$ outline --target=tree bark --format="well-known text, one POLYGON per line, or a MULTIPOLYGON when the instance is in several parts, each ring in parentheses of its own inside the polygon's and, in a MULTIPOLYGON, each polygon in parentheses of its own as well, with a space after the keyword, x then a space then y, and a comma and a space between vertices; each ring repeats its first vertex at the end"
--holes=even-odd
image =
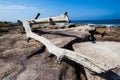
POLYGON ((92 71, 97 73, 101 73, 108 70, 107 69, 107 68, 102 67, 104 66, 97 65, 93 62, 95 61, 93 61, 88 57, 85 56, 79 52, 79 53, 72 51, 66 49, 60 48, 56 46, 51 42, 45 38, 41 36, 39 36, 31 31, 30 24, 30 22, 28 21, 23 21, 23 25, 25 29, 26 33, 27 39, 30 38, 32 38, 36 40, 41 42, 41 43, 45 45, 49 52, 49 53, 53 54, 57 56, 57 61, 59 64, 63 57, 64 58, 65 57, 82 65, 86 68, 87 68, 92 71))

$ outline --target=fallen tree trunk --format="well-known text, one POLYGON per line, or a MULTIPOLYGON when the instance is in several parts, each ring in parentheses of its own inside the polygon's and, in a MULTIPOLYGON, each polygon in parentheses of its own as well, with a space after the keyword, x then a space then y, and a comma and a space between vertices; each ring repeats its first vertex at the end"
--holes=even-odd
POLYGON ((32 24, 37 23, 47 23, 51 22, 52 19, 52 22, 69 22, 69 17, 67 16, 67 12, 65 12, 65 13, 59 16, 46 18, 38 19, 30 20, 30 21, 32 24))
POLYGON ((39 41, 46 46, 46 47, 50 53, 56 55, 57 57, 57 61, 59 64, 61 60, 65 57, 78 63, 82 65, 92 71, 97 73, 101 73, 106 71, 109 69, 105 67, 100 65, 96 65, 92 59, 89 59, 91 58, 85 56, 79 52, 79 53, 72 51, 66 49, 60 48, 56 46, 48 40, 45 38, 41 36, 39 36, 31 31, 30 24, 30 22, 28 21, 23 21, 23 27, 25 28, 27 39, 32 38, 38 41, 39 41))

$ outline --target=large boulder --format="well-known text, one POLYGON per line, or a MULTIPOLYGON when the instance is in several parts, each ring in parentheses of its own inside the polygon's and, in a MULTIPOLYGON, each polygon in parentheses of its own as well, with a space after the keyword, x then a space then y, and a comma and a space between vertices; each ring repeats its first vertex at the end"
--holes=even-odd
MULTIPOLYGON (((91 59, 93 62, 94 63, 97 65, 102 66, 104 66, 104 68, 108 68, 110 71, 111 69, 114 71, 110 72, 111 74, 111 77, 110 75, 109 77, 110 74, 107 73, 103 75, 106 76, 107 76, 108 80, 109 78, 116 79, 120 79, 120 69, 119 71, 120 67, 120 43, 118 42, 110 42, 106 41, 104 42, 95 42, 97 43, 90 42, 86 42, 74 44, 73 47, 76 52, 79 52, 88 57, 91 58, 91 59), (116 73, 116 77, 115 75, 116 73)), ((90 75, 90 72, 87 70, 86 69, 86 74, 89 74, 87 75, 89 79, 90 80, 94 77, 96 76, 94 75, 90 75)), ((98 80, 98 76, 97 78, 94 80, 98 80)), ((99 79, 102 80, 104 79, 99 79)))
MULTIPOLYGON (((50 54, 43 45, 39 42, 37 42, 34 40, 33 39, 28 42, 27 42, 24 33, 23 35, 19 34, 6 34, 0 37, 0 80, 75 80, 80 79, 80 76, 82 74, 82 76, 85 80, 86 79, 84 75, 81 73, 79 72, 80 75, 78 76, 78 69, 77 64, 71 61, 67 61, 63 62, 60 64, 59 65, 55 63, 56 59, 56 57, 55 56, 50 54)), ((58 47, 63 47, 66 45, 71 41, 75 39, 75 38, 68 37, 63 40, 62 37, 61 38, 51 39, 53 40, 49 39, 55 44, 60 46, 58 47), (62 45, 59 45, 60 44, 62 45)), ((79 70, 80 72, 80 67, 79 70)))

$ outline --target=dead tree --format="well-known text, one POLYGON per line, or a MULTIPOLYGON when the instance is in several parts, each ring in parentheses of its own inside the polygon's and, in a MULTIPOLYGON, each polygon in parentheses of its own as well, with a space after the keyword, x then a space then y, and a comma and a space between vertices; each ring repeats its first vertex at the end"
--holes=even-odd
MULTIPOLYGON (((42 23, 50 21, 48 19, 50 18, 44 18, 44 19, 28 20, 22 21, 23 25, 24 29, 25 27, 26 35, 27 39, 32 38, 36 40, 41 42, 41 43, 45 45, 49 52, 49 53, 53 54, 57 56, 57 63, 60 63, 63 58, 67 58, 73 61, 82 65, 86 68, 92 71, 97 73, 101 73, 109 70, 110 69, 106 67, 95 63, 91 58, 84 55, 80 53, 65 49, 61 48, 58 47, 51 42, 47 39, 32 32, 30 24, 35 23, 33 22, 38 23, 42 23)), ((64 14, 56 17, 50 17, 54 20, 52 21, 58 22, 65 21, 69 21, 69 19, 67 15, 64 14)))

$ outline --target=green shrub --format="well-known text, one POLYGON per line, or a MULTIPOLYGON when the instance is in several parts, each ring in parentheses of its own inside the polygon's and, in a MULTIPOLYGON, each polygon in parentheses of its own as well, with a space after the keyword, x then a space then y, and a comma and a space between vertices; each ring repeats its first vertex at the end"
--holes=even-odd
POLYGON ((14 23, 8 22, 0 22, 0 27, 10 27, 14 26, 14 23))

